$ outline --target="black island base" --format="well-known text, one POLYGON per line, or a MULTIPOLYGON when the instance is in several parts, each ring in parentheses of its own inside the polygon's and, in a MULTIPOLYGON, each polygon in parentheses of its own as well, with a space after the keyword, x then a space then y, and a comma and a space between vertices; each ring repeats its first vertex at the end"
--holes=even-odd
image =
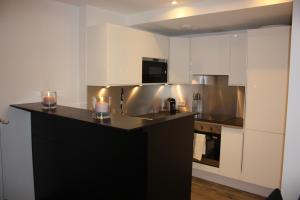
POLYGON ((39 103, 33 104, 12 105, 12 107, 24 110, 31 113, 31 126, 35 200, 60 200, 64 199, 85 200, 190 200, 191 194, 192 157, 193 149, 193 113, 183 113, 167 116, 163 119, 147 120, 139 118, 114 115, 109 119, 95 122, 90 112, 86 110, 60 106, 54 111, 48 112, 42 111, 39 103))

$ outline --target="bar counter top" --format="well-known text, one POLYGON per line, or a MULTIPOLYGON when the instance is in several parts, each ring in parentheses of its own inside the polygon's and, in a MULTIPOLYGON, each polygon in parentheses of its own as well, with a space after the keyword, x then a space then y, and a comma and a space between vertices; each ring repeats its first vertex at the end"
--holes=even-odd
POLYGON ((98 120, 94 119, 91 111, 84 109, 70 107, 58 105, 55 110, 47 111, 43 110, 41 103, 29 103, 27 104, 19 104, 11 105, 11 107, 18 108, 30 112, 34 112, 43 113, 47 115, 68 118, 86 122, 101 125, 99 126, 104 126, 123 130, 130 131, 162 123, 168 121, 195 115, 195 113, 191 112, 186 112, 166 115, 166 114, 162 117, 155 119, 149 119, 141 117, 135 117, 118 114, 112 114, 110 118, 106 119, 98 120))

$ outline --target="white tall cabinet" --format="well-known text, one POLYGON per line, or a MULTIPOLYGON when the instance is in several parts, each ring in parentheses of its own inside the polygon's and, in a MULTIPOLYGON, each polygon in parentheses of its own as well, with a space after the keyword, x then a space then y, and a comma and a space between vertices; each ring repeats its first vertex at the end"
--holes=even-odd
POLYGON ((287 101, 289 58, 290 26, 282 26, 280 27, 273 27, 257 29, 248 31, 248 62, 247 75, 246 98, 245 133, 245 139, 243 161, 243 174, 246 181, 263 186, 271 188, 275 188, 280 186, 280 181, 282 165, 283 144, 285 125, 285 121, 287 101))
POLYGON ((170 39, 169 60, 168 64, 169 72, 168 82, 172 84, 189 84, 190 82, 190 40, 189 38, 177 37, 171 37, 170 39))
POLYGON ((111 85, 136 85, 142 83, 142 58, 144 57, 164 59, 168 59, 169 49, 169 38, 165 36, 118 25, 108 24, 104 25, 100 25, 88 28, 87 37, 87 84, 90 85, 100 86, 111 85))

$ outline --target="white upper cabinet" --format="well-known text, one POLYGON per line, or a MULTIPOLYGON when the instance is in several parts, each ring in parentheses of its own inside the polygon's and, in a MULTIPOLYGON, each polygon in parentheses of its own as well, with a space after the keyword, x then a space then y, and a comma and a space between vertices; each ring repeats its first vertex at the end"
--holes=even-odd
POLYGON ((243 129, 231 128, 226 127, 222 127, 221 145, 220 162, 220 174, 227 177, 237 179, 241 179, 242 162, 243 140, 243 129))
POLYGON ((246 106, 245 127, 249 130, 256 130, 277 133, 284 133, 285 127, 285 121, 287 101, 288 76, 289 62, 290 26, 284 26, 282 27, 276 27, 257 29, 248 31, 248 59, 247 76, 246 99, 246 106))
POLYGON ((98 86, 104 86, 108 84, 107 78, 108 80, 107 55, 108 54, 107 47, 107 31, 106 27, 96 26, 88 29, 87 34, 87 85, 98 86))
POLYGON ((145 57, 165 59, 168 59, 169 49, 169 37, 117 25, 107 24, 105 26, 101 25, 89 28, 87 36, 88 43, 87 50, 87 81, 88 85, 96 85, 100 86, 105 85, 132 85, 141 84, 142 80, 142 58, 145 57))
POLYGON ((170 40, 169 59, 168 66, 168 70, 169 78, 168 82, 174 84, 186 84, 190 83, 189 76, 190 78, 190 39, 188 38, 176 37, 171 37, 170 40))
POLYGON ((108 81, 110 85, 125 85, 138 84, 142 82, 142 50, 139 43, 141 42, 143 35, 138 33, 141 31, 137 31, 119 26, 112 25, 108 27, 108 44, 109 42, 108 50, 108 81))
POLYGON ((208 36, 203 36, 191 38, 191 70, 192 74, 207 75, 229 75, 230 55, 230 35, 210 35, 208 36))
POLYGON ((234 86, 245 86, 246 80, 247 57, 247 33, 246 31, 244 32, 237 32, 233 34, 230 35, 230 63, 229 72, 229 85, 234 86))

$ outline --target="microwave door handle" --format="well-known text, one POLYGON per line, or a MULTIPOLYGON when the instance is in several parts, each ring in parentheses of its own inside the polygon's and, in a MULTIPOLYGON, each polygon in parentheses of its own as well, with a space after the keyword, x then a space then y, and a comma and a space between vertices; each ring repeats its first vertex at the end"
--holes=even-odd
POLYGON ((162 74, 165 75, 167 74, 167 68, 165 66, 162 71, 162 74))

